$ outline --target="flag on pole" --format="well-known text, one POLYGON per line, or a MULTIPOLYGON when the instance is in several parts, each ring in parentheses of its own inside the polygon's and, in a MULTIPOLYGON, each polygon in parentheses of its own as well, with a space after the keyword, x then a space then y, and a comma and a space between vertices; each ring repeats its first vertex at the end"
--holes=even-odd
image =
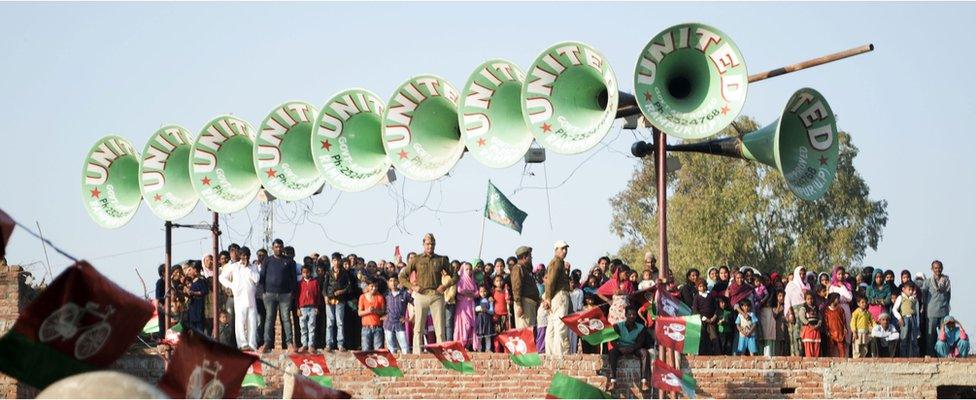
POLYGON ((474 368, 470 358, 463 345, 458 341, 445 342, 437 343, 425 346, 442 364, 445 368, 457 371, 466 374, 474 374, 474 368))
POLYGON ((524 367, 531 367, 541 365, 541 361, 539 355, 536 345, 532 327, 524 327, 526 328, 509 330, 505 332, 499 333, 496 339, 507 351, 510 355, 511 361, 515 364, 524 367))
POLYGON ((289 357, 298 369, 299 373, 303 376, 308 378, 322 386, 328 387, 332 387, 332 377, 329 376, 330 372, 325 359, 323 355, 305 354, 292 354, 289 357))
POLYGON ((691 374, 686 374, 668 365, 660 360, 655 360, 653 364, 652 373, 652 386, 666 392, 682 392, 687 398, 695 398, 697 385, 696 381, 691 374))
POLYGON ((584 340, 591 345, 598 345, 618 339, 619 335, 606 318, 602 310, 598 306, 590 309, 562 317, 562 321, 573 331, 584 340))
POLYGON ((251 354, 246 354, 234 348, 217 343, 195 331, 189 330, 181 334, 181 339, 158 385, 161 390, 172 398, 237 398, 244 378, 250 367, 260 358, 251 354))
POLYGON ((151 335, 159 332, 159 318, 158 313, 157 302, 154 298, 152 301, 153 309, 152 315, 143 328, 141 333, 145 335, 151 335))
POLYGON ((403 373, 400 369, 394 356, 387 350, 367 351, 352 352, 358 361, 378 376, 395 377, 404 377, 403 373))
MULTIPOLYGON (((248 369, 242 382, 242 387, 251 387, 262 388, 266 387, 266 382, 263 373, 263 367, 259 358, 258 360, 254 361, 248 369)), ((254 353, 246 353, 250 355, 254 353)))
POLYGON ((594 386, 589 384, 582 380, 568 376, 562 373, 556 373, 553 377, 546 395, 546 399, 610 399, 610 395, 594 386))
POLYGON ((697 315, 680 317, 668 317, 663 315, 658 317, 655 328, 656 339, 660 345, 685 354, 698 355, 701 335, 701 316, 697 315))
POLYGON ((313 380, 301 375, 291 375, 294 379, 294 383, 292 392, 289 398, 296 399, 350 399, 352 395, 344 391, 334 389, 330 387, 322 386, 313 380))
POLYGON ((521 233, 522 229, 523 223, 527 216, 525 212, 516 207, 510 200, 489 181, 488 184, 487 199, 484 214, 485 217, 501 225, 509 228, 521 233))
POLYGON ((0 371, 22 382, 41 389, 67 376, 108 367, 128 349, 152 314, 152 307, 150 303, 120 288, 85 261, 79 261, 64 271, 22 312, 9 332, 0 339, 0 371))
POLYGON ((691 308, 665 290, 659 290, 659 296, 657 300, 657 315, 674 317, 687 316, 692 314, 691 308))

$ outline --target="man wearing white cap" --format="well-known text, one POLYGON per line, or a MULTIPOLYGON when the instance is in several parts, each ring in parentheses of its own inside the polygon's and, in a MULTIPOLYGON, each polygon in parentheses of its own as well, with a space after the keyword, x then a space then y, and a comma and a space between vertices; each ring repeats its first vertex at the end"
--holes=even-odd
POLYGON ((565 258, 568 252, 568 244, 561 240, 554 243, 554 258, 549 262, 544 280, 543 307, 549 311, 545 344, 545 352, 549 355, 563 355, 568 353, 568 331, 562 319, 568 313, 569 299, 569 272, 565 265, 565 258))

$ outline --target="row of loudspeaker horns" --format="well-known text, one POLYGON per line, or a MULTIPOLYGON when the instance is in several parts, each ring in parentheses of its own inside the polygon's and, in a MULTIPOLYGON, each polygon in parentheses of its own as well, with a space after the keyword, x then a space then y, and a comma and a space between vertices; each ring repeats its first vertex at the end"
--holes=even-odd
MULTIPOLYGON (((154 214, 169 222, 190 214, 199 199, 215 213, 235 212, 249 205, 262 185, 271 195, 289 202, 307 198, 327 183, 343 191, 364 191, 382 180, 391 166, 411 180, 433 180, 449 172, 467 149, 482 164, 499 169, 518 163, 535 139, 546 149, 560 154, 576 154, 596 146, 608 133, 620 110, 638 108, 647 121, 667 134, 684 139, 699 139, 714 135, 732 122, 743 106, 749 77, 738 47, 722 32, 709 26, 694 23, 673 26, 653 37, 640 54, 634 74, 635 97, 619 92, 615 76, 602 54, 582 42, 560 42, 540 54, 529 68, 528 78, 515 64, 504 60, 488 60, 473 72, 460 93, 447 81, 434 75, 415 76, 398 87, 386 105, 369 90, 351 89, 336 94, 319 110, 307 102, 289 101, 272 110, 256 132, 248 122, 230 115, 219 116, 207 123, 193 141, 189 131, 177 125, 164 126, 152 135, 140 156, 129 141, 117 136, 105 136, 91 148, 84 164, 82 194, 87 213, 102 227, 115 228, 128 223, 144 198, 154 214)), ((672 151, 697 151, 755 160, 779 169, 796 195, 809 200, 821 197, 835 175, 837 148, 834 117, 825 99, 813 89, 801 89, 792 96, 778 122, 745 136, 703 143, 668 146, 672 151)), ((649 150, 635 145, 635 155, 649 150)))

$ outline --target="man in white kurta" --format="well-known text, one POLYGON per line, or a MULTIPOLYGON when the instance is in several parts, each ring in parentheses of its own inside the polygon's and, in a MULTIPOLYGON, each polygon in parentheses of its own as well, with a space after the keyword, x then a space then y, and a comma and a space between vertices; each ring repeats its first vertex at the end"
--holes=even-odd
POLYGON ((236 339, 239 349, 248 349, 253 350, 257 348, 257 313, 255 296, 260 273, 250 262, 250 250, 246 247, 241 250, 242 256, 238 261, 229 264, 224 268, 219 277, 219 283, 233 291, 236 339))

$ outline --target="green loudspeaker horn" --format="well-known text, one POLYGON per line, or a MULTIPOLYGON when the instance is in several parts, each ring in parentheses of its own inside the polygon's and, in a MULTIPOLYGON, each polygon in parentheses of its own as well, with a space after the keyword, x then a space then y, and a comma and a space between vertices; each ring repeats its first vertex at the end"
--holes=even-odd
POLYGON ((711 136, 728 126, 738 115, 745 101, 748 83, 748 75, 744 61, 736 45, 721 31, 703 24, 689 23, 674 26, 663 31, 650 40, 641 53, 634 76, 635 94, 640 109, 650 123, 668 135, 684 139, 696 139, 711 136))
POLYGON ((151 136, 144 149, 139 171, 139 181, 142 195, 152 212, 162 220, 173 221, 183 217, 190 213, 198 202, 198 196, 192 186, 189 168, 189 158, 192 146, 192 142, 188 131, 181 126, 169 125, 158 130, 151 136))
POLYGON ((511 166, 521 160, 531 145, 533 136, 525 122, 522 113, 521 94, 525 75, 517 66, 510 62, 496 59, 485 62, 473 72, 462 90, 463 95, 460 102, 459 124, 462 128, 462 138, 468 150, 480 163, 493 168, 503 168, 511 166))
POLYGON ((260 182, 255 173, 253 157, 254 138, 253 129, 247 122, 230 115, 222 115, 207 123, 198 136, 192 147, 190 160, 191 180, 194 189, 207 207, 215 213, 228 213, 238 211, 247 206, 255 197, 260 187, 260 182))
POLYGON ((412 78, 400 86, 389 101, 383 117, 383 144, 386 152, 395 168, 410 179, 424 181, 436 179, 450 171, 460 158, 464 149, 464 144, 461 140, 458 115, 458 94, 456 89, 447 81, 435 76, 425 75, 412 78))
POLYGON ((521 93, 523 119, 537 141, 545 148, 560 154, 576 154, 592 148, 607 134, 615 118, 619 102, 619 96, 616 79, 609 64, 601 54, 588 45, 577 42, 565 42, 554 45, 538 56, 529 69, 526 83, 521 93))
POLYGON ((311 140, 314 121, 318 112, 310 103, 291 101, 280 105, 270 112, 261 125, 253 149, 254 168, 263 187, 275 197, 287 201, 296 201, 310 196, 322 187, 324 179, 312 160, 311 140))
MULTIPOLYGON (((825 194, 835 177, 838 152, 838 143, 835 117, 825 98, 818 92, 808 87, 795 92, 788 102, 778 121, 763 128, 740 137, 730 137, 699 143, 668 146, 667 151, 689 151, 721 155, 757 161, 777 169, 783 175, 790 190, 797 196, 805 200, 817 200, 825 194)), ((638 142, 632 150, 637 155, 646 154, 649 149, 646 143, 638 142)))
POLYGON ((315 164, 328 183, 339 190, 350 192, 362 191, 375 185, 384 178, 391 164, 384 148, 382 134, 382 120, 385 107, 382 101, 373 93, 363 89, 349 89, 332 97, 325 105, 315 121, 311 143, 312 154, 315 164))
POLYGON ((130 142, 118 136, 106 136, 99 140, 88 153, 83 166, 82 187, 82 196, 85 208, 91 218, 100 226, 106 228, 118 228, 129 222, 137 210, 142 198, 139 187, 139 155, 130 142))

